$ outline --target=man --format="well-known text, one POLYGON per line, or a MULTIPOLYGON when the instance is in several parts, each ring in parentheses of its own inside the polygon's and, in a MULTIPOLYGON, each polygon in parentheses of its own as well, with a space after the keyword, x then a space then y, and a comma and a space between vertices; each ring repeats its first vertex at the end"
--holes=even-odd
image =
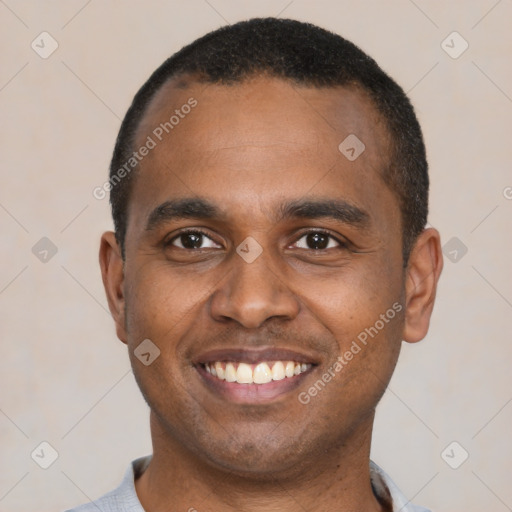
POLYGON ((369 457, 375 408, 391 378, 403 340, 416 343, 426 335, 442 265, 439 232, 426 227, 429 179, 421 130, 406 94, 369 57, 347 40, 312 25, 290 20, 254 19, 214 31, 186 47, 166 61, 138 91, 120 129, 111 166, 109 185, 115 231, 103 234, 99 256, 103 280, 119 339, 127 344, 135 377, 149 407, 154 455, 134 460, 119 488, 76 511, 296 511, 426 511, 409 503, 390 479, 369 457))

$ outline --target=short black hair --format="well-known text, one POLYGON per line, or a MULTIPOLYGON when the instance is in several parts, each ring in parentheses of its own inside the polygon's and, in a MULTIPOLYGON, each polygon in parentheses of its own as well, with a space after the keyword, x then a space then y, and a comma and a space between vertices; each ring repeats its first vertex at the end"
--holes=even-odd
POLYGON ((341 86, 353 86, 365 92, 384 121, 391 139, 388 161, 383 164, 382 177, 389 188, 396 194, 402 217, 402 251, 404 268, 407 263, 411 249, 417 237, 423 230, 427 222, 429 178, 422 132, 413 107, 403 89, 381 69, 375 61, 354 44, 338 35, 311 24, 289 19, 255 18, 215 30, 189 44, 163 62, 137 92, 122 122, 110 166, 110 199, 116 236, 124 257, 125 238, 127 226, 127 213, 134 173, 129 173, 121 180, 117 173, 133 155, 137 130, 149 104, 162 85, 171 78, 188 75, 198 82, 231 85, 257 75, 265 75, 282 79, 297 84, 319 88, 341 86))

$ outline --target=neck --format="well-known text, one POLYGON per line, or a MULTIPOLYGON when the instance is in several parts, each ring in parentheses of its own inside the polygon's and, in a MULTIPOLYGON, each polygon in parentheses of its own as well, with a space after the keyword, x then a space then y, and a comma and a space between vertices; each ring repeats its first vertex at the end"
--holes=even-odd
POLYGON ((314 512, 322 510, 380 512, 386 511, 373 493, 370 482, 369 461, 373 415, 351 435, 323 453, 305 461, 288 472, 281 472, 271 476, 246 474, 242 475, 214 465, 207 460, 194 454, 166 432, 151 414, 151 430, 153 442, 153 457, 147 469, 135 483, 137 494, 144 509, 153 512, 168 511, 171 502, 175 510, 211 510, 259 512, 275 510, 282 512, 295 511, 299 508, 314 512))

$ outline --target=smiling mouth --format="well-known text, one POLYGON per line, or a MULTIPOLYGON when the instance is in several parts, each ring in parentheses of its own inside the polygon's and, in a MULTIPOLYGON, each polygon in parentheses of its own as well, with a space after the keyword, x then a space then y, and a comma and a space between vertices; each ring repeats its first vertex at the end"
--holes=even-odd
POLYGON ((298 388, 321 363, 321 359, 316 355, 278 347, 261 346, 256 349, 236 347, 217 349, 200 354, 192 360, 192 364, 209 393, 216 397, 229 402, 240 404, 260 404, 278 401, 289 400, 292 392, 298 388))
POLYGON ((255 384, 262 385, 267 384, 273 381, 279 381, 292 378, 308 371, 312 367, 312 363, 303 363, 291 361, 265 361, 254 364, 250 364, 242 362, 231 362, 218 361, 206 363, 203 366, 206 372, 220 381, 233 382, 240 384, 255 384))
POLYGON ((217 397, 232 403, 249 405, 264 404, 290 399, 290 393, 299 388, 317 365, 313 363, 301 362, 290 360, 279 360, 272 359, 253 363, 233 360, 213 361, 197 364, 195 367, 207 389, 217 397))

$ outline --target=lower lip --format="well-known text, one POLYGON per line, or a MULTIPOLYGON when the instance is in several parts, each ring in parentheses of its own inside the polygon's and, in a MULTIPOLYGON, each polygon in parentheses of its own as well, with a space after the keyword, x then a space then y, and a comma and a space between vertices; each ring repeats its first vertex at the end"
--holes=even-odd
POLYGON ((203 366, 195 366, 196 369, 207 386, 212 390, 226 399, 236 403, 263 403, 272 401, 298 388, 306 377, 310 374, 314 367, 298 375, 263 384, 242 384, 235 382, 228 382, 217 378, 208 373, 203 366))

